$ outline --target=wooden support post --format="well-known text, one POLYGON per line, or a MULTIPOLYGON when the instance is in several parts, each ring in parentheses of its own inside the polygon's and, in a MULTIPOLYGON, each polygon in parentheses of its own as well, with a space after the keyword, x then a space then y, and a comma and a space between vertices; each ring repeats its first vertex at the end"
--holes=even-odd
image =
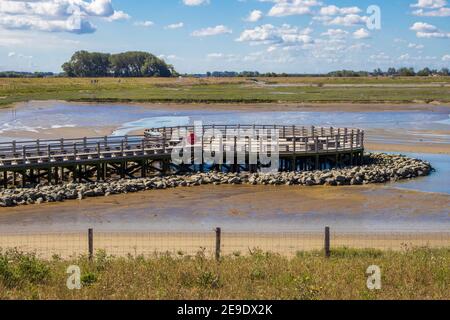
POLYGON ((96 173, 97 177, 97 181, 100 181, 102 179, 102 175, 101 164, 97 164, 96 166, 97 174, 96 173))
POLYGON ((292 171, 296 171, 297 167, 296 150, 297 143, 296 132, 296 128, 295 124, 292 128, 293 132, 293 141, 292 162, 291 167, 292 165, 292 171))
POLYGON ((215 255, 216 261, 220 261, 221 251, 221 228, 216 228, 215 232, 216 234, 216 242, 215 255))
POLYGON ((21 185, 23 189, 24 187, 25 189, 26 181, 26 170, 25 170, 21 172, 22 174, 22 183, 21 181, 22 185, 21 185))
POLYGON ((78 171, 78 167, 75 165, 73 168, 73 173, 72 171, 73 177, 73 183, 76 183, 77 181, 78 171))
POLYGON ((6 189, 8 186, 8 175, 7 171, 4 171, 3 174, 3 187, 6 189))
POLYGON ((58 171, 59 171, 58 167, 55 167, 54 170, 55 171, 54 174, 55 184, 59 184, 59 175, 58 171))
POLYGON ((237 169, 239 168, 238 163, 238 159, 237 142, 237 138, 235 135, 234 140, 234 150, 233 167, 233 172, 236 173, 240 170, 237 169))
POLYGON ((49 169, 48 167, 47 175, 47 179, 49 184, 51 185, 53 181, 53 175, 52 171, 53 169, 51 166, 49 169))
POLYGON ((92 261, 94 256, 94 233, 92 228, 91 228, 89 229, 88 230, 88 246, 89 256, 89 260, 92 261))
POLYGON ((330 233, 330 227, 326 227, 325 230, 325 244, 324 242, 325 248, 325 256, 326 258, 330 258, 331 254, 330 244, 331 240, 330 233))
POLYGON ((147 165, 147 160, 142 160, 141 167, 141 176, 142 178, 146 178, 147 176, 147 169, 148 163, 147 165))
POLYGON ((125 178, 125 172, 126 162, 121 162, 120 167, 120 178, 123 179, 125 178))
POLYGON ((205 145, 204 141, 205 129, 203 125, 202 129, 201 144, 201 155, 200 162, 201 160, 200 168, 200 172, 204 172, 204 149, 205 145))

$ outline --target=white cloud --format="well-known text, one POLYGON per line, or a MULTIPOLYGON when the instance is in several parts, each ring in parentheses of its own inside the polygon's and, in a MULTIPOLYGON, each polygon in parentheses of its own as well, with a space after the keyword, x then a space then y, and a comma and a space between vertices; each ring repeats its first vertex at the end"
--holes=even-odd
POLYGON ((118 11, 114 10, 111 0, 94 0, 90 1, 84 0, 0 0, 0 26, 6 29, 31 30, 36 30, 49 32, 91 33, 96 31, 96 28, 92 22, 93 18, 103 18, 110 21, 128 19, 129 15, 122 11, 118 11))
POLYGON ((436 26, 427 23, 421 22, 417 22, 413 24, 413 26, 409 29, 416 32, 416 36, 419 38, 450 38, 450 33, 439 30, 436 26))
POLYGON ((256 22, 260 20, 263 16, 263 15, 262 11, 258 10, 254 10, 250 12, 248 16, 245 20, 245 21, 252 22, 256 22))
POLYGON ((446 62, 450 61, 450 54, 446 54, 448 55, 444 55, 442 58, 442 61, 446 62))
POLYGON ((312 29, 308 28, 304 29, 300 29, 286 24, 280 27, 276 27, 270 24, 266 24, 264 25, 258 26, 252 29, 248 29, 243 31, 237 41, 242 42, 249 42, 253 44, 300 44, 311 43, 313 40, 310 34, 312 33, 312 29))
POLYGON ((362 10, 360 8, 356 7, 346 7, 340 8, 334 5, 329 5, 331 6, 322 7, 319 12, 320 15, 330 16, 337 15, 359 14, 362 10))
POLYGON ((335 18, 329 18, 327 17, 323 20, 326 25, 334 25, 347 26, 347 27, 359 25, 365 25, 369 19, 365 16, 361 16, 356 14, 348 14, 348 15, 333 17, 335 18))
POLYGON ((317 6, 321 5, 321 2, 314 0, 271 0, 276 4, 269 10, 268 16, 277 17, 281 17, 295 15, 303 15, 312 13, 311 8, 317 6))
POLYGON ((158 58, 165 60, 183 60, 183 59, 174 54, 167 55, 161 54, 163 55, 159 55, 158 58))
POLYGON ((356 39, 365 39, 370 37, 370 34, 366 29, 362 28, 353 33, 353 37, 356 39))
POLYGON ((33 56, 26 55, 14 52, 9 52, 8 55, 9 58, 13 58, 29 60, 33 59, 33 56))
POLYGON ((210 27, 194 31, 191 35, 195 37, 200 37, 213 36, 223 34, 231 34, 232 30, 227 27, 223 25, 219 25, 214 27, 210 27))
POLYGON ((422 63, 426 61, 431 62, 437 60, 437 57, 433 56, 413 56, 409 54, 401 54, 397 59, 397 60, 409 63, 418 62, 422 63))
POLYGON ((150 21, 142 21, 138 22, 135 22, 134 25, 136 26, 148 28, 154 26, 154 22, 150 21))
POLYGON ((179 22, 179 23, 170 24, 165 27, 165 29, 177 29, 182 28, 184 27, 184 23, 183 22, 179 22))
POLYGON ((450 8, 445 6, 449 3, 445 0, 419 0, 417 4, 410 5, 418 10, 413 11, 413 14, 417 16, 440 17, 450 17, 450 8))
POLYGON ((113 15, 109 17, 105 18, 109 21, 112 22, 114 21, 127 20, 131 18, 131 16, 126 13, 122 11, 114 11, 113 15))
POLYGON ((435 9, 443 7, 447 4, 447 1, 445 0, 418 0, 418 3, 416 4, 411 5, 411 7, 424 8, 431 9, 435 9))
POLYGON ((340 29, 328 29, 327 31, 321 34, 321 35, 330 37, 331 38, 344 38, 347 34, 348 36, 348 32, 344 30, 340 29))
POLYGON ((372 61, 379 63, 382 62, 390 61, 391 59, 391 57, 385 53, 383 52, 379 52, 379 53, 369 56, 369 60, 372 61))
POLYGON ((420 44, 410 43, 408 44, 408 48, 416 49, 420 50, 424 48, 424 45, 420 44))
POLYGON ((183 3, 188 6, 197 6, 205 4, 209 4, 209 0, 183 0, 183 3))
POLYGON ((436 26, 426 23, 420 22, 416 22, 410 29, 417 32, 433 32, 438 30, 436 26))
POLYGON ((322 7, 319 11, 318 14, 313 17, 313 20, 321 22, 325 25, 337 25, 349 27, 354 26, 360 25, 364 25, 368 22, 368 17, 360 14, 362 11, 361 9, 355 6, 351 7, 338 7, 334 5, 330 5, 322 7))
POLYGON ((215 59, 225 60, 229 62, 236 61, 237 61, 241 58, 237 55, 233 54, 215 53, 211 53, 206 56, 208 60, 217 60, 215 59))

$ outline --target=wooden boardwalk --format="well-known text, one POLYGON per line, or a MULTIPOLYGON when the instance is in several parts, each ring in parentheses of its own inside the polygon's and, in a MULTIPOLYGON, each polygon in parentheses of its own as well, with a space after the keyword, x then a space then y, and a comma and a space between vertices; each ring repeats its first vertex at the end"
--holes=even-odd
POLYGON ((226 126, 215 125, 198 127, 191 126, 158 128, 146 131, 144 135, 138 135, 118 137, 101 137, 70 139, 23 141, 13 141, 0 144, 0 184, 4 187, 39 183, 43 181, 51 183, 58 183, 62 181, 102 181, 112 177, 128 178, 145 177, 150 174, 159 173, 165 174, 209 169, 234 171, 245 170, 257 170, 258 165, 252 166, 249 161, 251 156, 269 150, 275 151, 274 144, 280 157, 280 170, 312 170, 361 163, 364 150, 364 132, 358 129, 301 127, 297 126, 252 126, 248 125, 226 126), (189 141, 187 146, 193 150, 202 150, 207 154, 218 154, 224 160, 214 164, 207 164, 200 160, 200 166, 191 163, 175 164, 172 160, 172 152, 177 151, 182 141, 189 141), (240 164, 229 160, 230 151, 233 159, 237 159, 238 152, 244 153, 245 161, 240 164))

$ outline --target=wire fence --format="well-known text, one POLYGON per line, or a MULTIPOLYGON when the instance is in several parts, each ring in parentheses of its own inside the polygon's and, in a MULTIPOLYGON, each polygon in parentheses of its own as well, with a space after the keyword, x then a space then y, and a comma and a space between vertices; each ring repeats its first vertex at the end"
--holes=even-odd
POLYGON ((311 251, 331 251, 340 248, 390 250, 398 251, 407 248, 425 247, 430 248, 450 248, 450 232, 419 232, 415 231, 366 233, 362 232, 345 232, 329 231, 329 241, 327 241, 327 232, 307 232, 303 231, 275 233, 251 232, 226 232, 219 228, 210 232, 187 233, 161 232, 95 232, 90 228, 91 232, 57 233, 16 233, 0 234, 0 249, 4 252, 8 250, 15 250, 25 253, 33 253, 42 258, 48 259, 57 256, 65 259, 72 258, 82 255, 93 256, 101 250, 109 255, 122 257, 143 255, 148 256, 164 253, 168 253, 176 255, 194 255, 200 252, 210 256, 233 255, 246 255, 258 250, 280 254, 286 256, 295 256, 298 252, 311 251))

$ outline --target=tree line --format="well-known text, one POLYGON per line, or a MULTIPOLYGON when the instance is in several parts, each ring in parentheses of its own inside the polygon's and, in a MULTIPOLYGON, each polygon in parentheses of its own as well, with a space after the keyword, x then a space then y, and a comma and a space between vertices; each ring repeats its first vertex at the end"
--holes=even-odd
POLYGON ((416 72, 413 68, 402 67, 397 69, 392 67, 384 71, 378 68, 372 72, 366 71, 342 70, 333 71, 325 74, 301 74, 275 73, 271 72, 267 73, 260 73, 256 71, 245 71, 241 72, 229 71, 218 71, 208 72, 204 75, 197 75, 195 76, 218 77, 290 77, 321 77, 325 76, 332 77, 358 77, 381 76, 391 77, 398 76, 402 77, 419 76, 450 76, 450 72, 449 68, 442 68, 441 70, 431 69, 427 67, 416 72))
POLYGON ((55 76, 55 74, 51 72, 27 72, 9 71, 2 71, 4 72, 0 72, 0 78, 39 78, 50 77, 55 76))
POLYGON ((69 77, 169 77, 177 75, 177 73, 172 65, 168 64, 163 60, 148 52, 133 51, 115 54, 97 52, 79 51, 74 53, 70 60, 62 65, 65 75, 69 77))

